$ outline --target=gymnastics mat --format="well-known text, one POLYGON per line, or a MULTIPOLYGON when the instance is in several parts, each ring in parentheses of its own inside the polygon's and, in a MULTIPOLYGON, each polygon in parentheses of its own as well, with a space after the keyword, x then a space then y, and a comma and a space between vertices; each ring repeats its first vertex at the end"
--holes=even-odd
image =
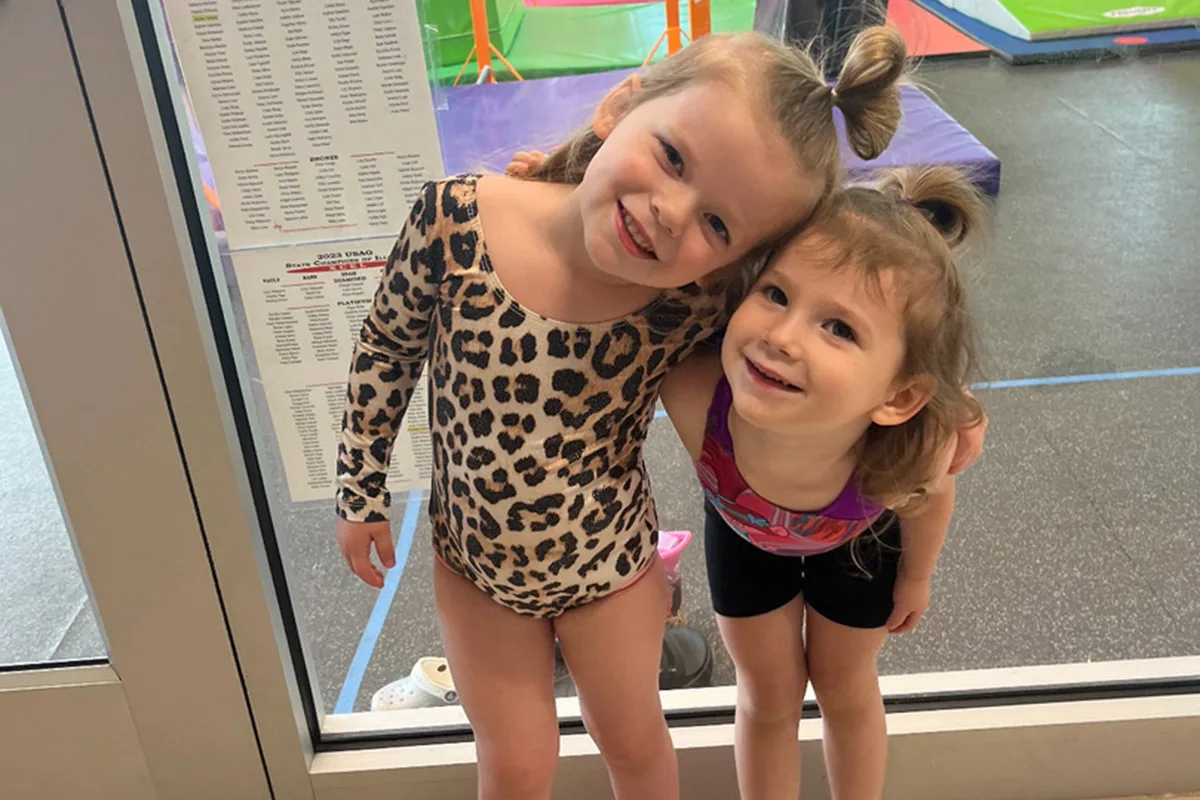
POLYGON ((936 58, 944 56, 983 55, 989 52, 987 48, 959 31, 928 11, 909 0, 889 0, 887 8, 887 22, 901 32, 910 56, 921 58, 936 58))
POLYGON ((969 17, 976 19, 1013 37, 1027 41, 1104 35, 1154 29, 1165 29, 1192 26, 1200 22, 1200 0, 1155 0, 1154 4, 1136 5, 1126 0, 944 0, 945 5, 969 17))
MULTIPOLYGON (((545 78, 605 71, 641 66, 666 27, 665 2, 654 2, 616 5, 527 7, 522 22, 505 57, 524 78, 545 78)), ((753 28, 754 0, 716 0, 711 7, 711 28, 713 32, 731 32, 749 30, 753 28)), ((448 63, 444 58, 436 74, 439 85, 450 84, 462 65, 461 61, 448 63)), ((689 25, 687 3, 681 5, 681 27, 687 32, 689 25)), ((505 69, 497 62, 493 62, 499 80, 508 80, 505 69)), ((475 69, 473 64, 463 76, 466 81, 474 81, 475 69)), ((656 60, 665 57, 667 49, 665 42, 658 49, 656 60)))
MULTIPOLYGON (((547 150, 565 141, 585 121, 604 94, 633 70, 484 85, 466 85, 443 90, 446 109, 438 115, 445 169, 450 174, 479 170, 502 171, 515 151, 534 149, 547 150)), ((844 144, 844 131, 839 117, 838 124, 843 140, 843 158, 851 178, 866 177, 874 168, 919 165, 947 165, 965 169, 984 192, 995 195, 999 191, 1000 163, 996 156, 923 93, 911 86, 901 87, 903 116, 898 133, 884 155, 869 164, 854 156, 844 144)))
MULTIPOLYGON (((546 78, 609 71, 640 66, 663 32, 666 23, 664 1, 616 5, 528 7, 506 56, 524 78, 546 78)), ((889 18, 905 37, 910 55, 923 57, 982 52, 987 50, 923 9, 914 6, 907 0, 891 0, 889 18)), ((753 29, 755 0, 711 0, 712 28, 713 32, 735 32, 753 29)), ((439 85, 451 84, 462 65, 461 60, 444 60, 436 75, 439 85)), ((681 3, 681 25, 685 31, 688 27, 687 3, 681 3)), ((496 62, 497 75, 502 80, 509 80, 504 67, 496 62)), ((472 82, 476 76, 473 64, 464 75, 464 81, 472 82)), ((666 53, 665 44, 659 48, 657 58, 661 59, 666 53)))
POLYGON ((1200 45, 1200 31, 1195 27, 1184 27, 1165 30, 1145 31, 1114 36, 1102 35, 1030 42, 1011 36, 950 8, 935 0, 913 0, 918 4, 987 47, 1007 62, 1015 65, 1041 63, 1081 58, 1097 58, 1131 51, 1148 52, 1189 49, 1200 45))

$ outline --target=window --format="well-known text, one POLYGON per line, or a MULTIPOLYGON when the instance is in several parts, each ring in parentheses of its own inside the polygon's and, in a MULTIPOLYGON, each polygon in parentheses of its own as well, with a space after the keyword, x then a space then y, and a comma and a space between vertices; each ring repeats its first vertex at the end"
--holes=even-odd
MULTIPOLYGON (((1200 350, 1194 323, 1195 182, 1196 60, 1192 56, 1153 53, 1111 61, 1013 67, 985 57, 942 60, 937 56, 978 54, 983 45, 954 33, 921 6, 892 2, 892 20, 906 32, 925 90, 903 87, 904 122, 882 164, 943 163, 967 169, 988 197, 996 232, 985 262, 963 266, 985 357, 977 394, 991 420, 985 456, 960 481, 954 521, 934 578, 932 605, 915 632, 888 637, 878 661, 886 696, 895 708, 930 695, 1038 691, 1125 692, 1148 680, 1193 686, 1194 661, 1149 661, 1198 656, 1197 539, 1192 534, 1200 350)), ((498 84, 453 82, 470 49, 469 24, 430 3, 419 20, 404 2, 233 4, 165 1, 176 53, 161 54, 172 76, 179 63, 191 130, 181 132, 193 173, 201 179, 219 259, 205 276, 215 326, 236 369, 239 420, 277 582, 291 602, 284 612, 311 696, 311 713, 329 740, 377 734, 468 736, 447 672, 430 585, 434 559, 427 513, 429 453, 422 392, 414 398, 393 462, 395 563, 381 592, 369 589, 347 570, 334 540, 332 471, 350 348, 396 234, 422 180, 484 167, 500 171, 516 149, 547 149, 568 136, 619 77, 604 69, 637 66, 632 42, 610 41, 603 21, 648 10, 489 0, 493 42, 528 80, 515 83, 497 58, 498 84), (383 716, 358 717, 376 702, 405 709, 383 716)), ((679 560, 676 622, 665 638, 669 714, 730 716, 734 673, 712 612, 703 554, 704 502, 692 467, 668 420, 659 412, 651 424, 645 452, 664 532, 691 532, 679 560)), ((714 13, 714 30, 749 29, 754 4, 739 0, 714 13)), ((560 663, 556 688, 565 725, 578 725, 570 677, 560 663)), ((856 177, 869 166, 850 160, 856 177)))

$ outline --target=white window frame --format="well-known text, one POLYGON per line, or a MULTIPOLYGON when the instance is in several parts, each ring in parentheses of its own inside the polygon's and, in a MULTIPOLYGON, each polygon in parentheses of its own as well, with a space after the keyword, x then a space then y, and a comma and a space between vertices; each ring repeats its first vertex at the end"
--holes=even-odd
MULTIPOLYGON (((6 347, 10 347, 58 503, 43 514, 62 514, 103 639, 106 657, 62 663, 0 666, 0 794, 8 800, 81 797, 151 800, 157 797, 224 797, 269 800, 271 791, 202 529, 196 510, 150 330, 143 315, 138 277, 130 262, 155 263, 157 244, 169 244, 176 265, 179 257, 174 239, 128 241, 120 212, 129 210, 130 232, 152 220, 153 191, 139 198, 118 146, 106 165, 90 113, 98 108, 110 124, 120 101, 105 92, 133 76, 128 57, 91 70, 95 84, 84 87, 75 56, 123 35, 115 5, 4 0, 0 5, 0 219, 0 302, 6 347), (113 197, 107 166, 114 168, 130 207, 122 210, 113 197), (66 10, 84 30, 78 41, 71 38, 66 10)), ((127 148, 148 142, 145 123, 108 136, 127 148)))

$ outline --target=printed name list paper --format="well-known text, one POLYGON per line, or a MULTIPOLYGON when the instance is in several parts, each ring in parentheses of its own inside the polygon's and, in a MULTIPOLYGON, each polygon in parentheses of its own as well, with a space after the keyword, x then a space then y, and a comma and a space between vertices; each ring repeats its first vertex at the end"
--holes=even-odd
MULTIPOLYGON (((331 500, 335 484, 335 465, 351 354, 392 246, 388 239, 332 245, 267 248, 232 254, 243 298, 246 317, 292 501, 331 500)), ((388 486, 393 492, 427 488, 431 474, 432 456, 429 443, 425 377, 420 378, 393 449, 388 486)))
POLYGON ((165 0, 168 18, 196 117, 210 159, 231 248, 397 235, 422 183, 441 175, 442 169, 434 112, 414 0, 165 0))

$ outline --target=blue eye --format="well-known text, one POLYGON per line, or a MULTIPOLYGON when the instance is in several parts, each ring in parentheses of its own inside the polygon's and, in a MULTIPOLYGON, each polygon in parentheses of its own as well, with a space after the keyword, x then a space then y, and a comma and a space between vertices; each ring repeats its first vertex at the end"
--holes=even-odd
POLYGON ((709 214, 706 218, 710 226, 715 233, 727 243, 729 240, 729 233, 727 227, 721 219, 715 215, 709 214))
POLYGON ((850 342, 856 342, 857 338, 855 332, 851 326, 839 319, 832 319, 825 322, 823 326, 829 333, 837 338, 850 342))
POLYGON ((678 150, 664 140, 660 139, 666 159, 671 166, 678 174, 682 175, 684 166, 684 162, 682 157, 678 150))

